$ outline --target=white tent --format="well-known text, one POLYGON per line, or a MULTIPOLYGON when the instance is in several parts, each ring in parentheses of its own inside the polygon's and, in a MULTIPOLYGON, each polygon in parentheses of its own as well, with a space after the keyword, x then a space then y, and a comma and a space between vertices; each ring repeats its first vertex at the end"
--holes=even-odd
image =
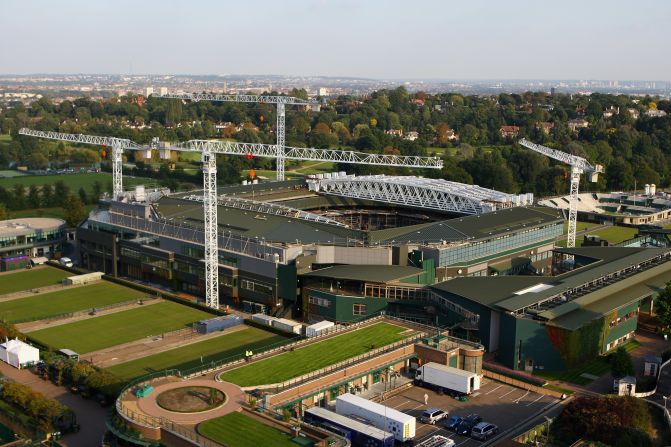
POLYGON ((18 339, 9 340, 4 343, 0 344, 0 360, 1 360, 19 369, 25 366, 34 364, 39 361, 39 349, 36 348, 18 339))

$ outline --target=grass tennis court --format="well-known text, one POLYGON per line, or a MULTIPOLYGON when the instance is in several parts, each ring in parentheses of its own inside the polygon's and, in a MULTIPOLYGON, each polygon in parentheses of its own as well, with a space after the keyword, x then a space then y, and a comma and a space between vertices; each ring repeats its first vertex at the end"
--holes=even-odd
POLYGON ((405 338, 401 334, 406 328, 386 323, 379 323, 334 337, 325 340, 305 347, 241 367, 221 374, 220 379, 242 386, 247 386, 267 384, 282 382, 364 353, 374 348, 379 348, 405 338))
POLYGON ((128 380, 152 372, 175 368, 182 370, 244 354, 245 350, 259 351, 265 347, 274 346, 289 342, 291 339, 253 327, 245 326, 244 329, 217 337, 170 350, 110 367, 106 369, 119 377, 128 380))
POLYGON ((25 321, 28 319, 37 320, 59 315, 93 308, 130 300, 146 297, 145 293, 115 284, 103 281, 94 284, 52 292, 42 293, 23 298, 0 302, 0 317, 6 321, 13 322, 25 321))
POLYGON ((52 267, 42 267, 30 270, 23 270, 8 274, 0 275, 0 295, 53 285, 60 284, 63 279, 69 276, 73 276, 72 273, 52 267))
POLYGON ((41 343, 49 345, 56 349, 69 348, 81 354, 98 350, 136 340, 149 336, 156 335, 186 327, 192 323, 204 319, 213 317, 212 314, 179 304, 167 301, 103 316, 90 318, 71 323, 31 332, 30 337, 41 343))
POLYGON ((204 436, 226 445, 238 447, 255 447, 262 446, 285 447, 295 447, 299 444, 292 443, 290 435, 282 432, 268 425, 266 425, 239 412, 234 412, 227 415, 203 422, 198 427, 198 432, 204 436))

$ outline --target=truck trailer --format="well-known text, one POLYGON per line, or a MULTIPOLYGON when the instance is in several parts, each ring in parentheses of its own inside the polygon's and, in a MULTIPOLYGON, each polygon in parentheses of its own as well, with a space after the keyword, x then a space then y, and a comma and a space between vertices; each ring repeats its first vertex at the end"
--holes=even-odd
POLYGON ((475 373, 448 366, 430 362, 419 367, 416 371, 414 380, 415 385, 422 386, 443 392, 465 394, 470 394, 480 388, 480 376, 475 373))
POLYGON ((394 447, 394 438, 393 434, 351 418, 336 413, 320 407, 314 407, 304 411, 304 420, 309 423, 316 426, 322 427, 347 439, 351 442, 352 447, 394 447))
POLYGON ((352 394, 343 394, 336 399, 336 413, 344 416, 361 418, 379 429, 392 433, 397 441, 404 442, 410 441, 415 437, 416 423, 416 418, 396 410, 360 397, 352 394))

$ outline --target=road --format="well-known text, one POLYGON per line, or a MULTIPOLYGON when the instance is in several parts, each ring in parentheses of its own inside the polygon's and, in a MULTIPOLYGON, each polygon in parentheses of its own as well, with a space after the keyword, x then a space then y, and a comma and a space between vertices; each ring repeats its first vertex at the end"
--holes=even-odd
POLYGON ((72 394, 64 387, 55 385, 48 381, 44 381, 28 370, 18 370, 0 361, 0 373, 5 376, 15 381, 31 387, 31 388, 72 408, 77 416, 77 420, 82 429, 77 433, 68 434, 63 437, 61 444, 70 447, 90 447, 99 445, 106 430, 105 421, 108 409, 102 407, 93 400, 86 400, 77 395, 72 394))

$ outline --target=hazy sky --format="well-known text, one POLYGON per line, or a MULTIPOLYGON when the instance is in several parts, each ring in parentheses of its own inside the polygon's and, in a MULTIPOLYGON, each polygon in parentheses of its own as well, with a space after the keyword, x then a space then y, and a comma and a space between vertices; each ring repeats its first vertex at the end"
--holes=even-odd
POLYGON ((671 80, 671 0, 564 0, 551 2, 543 0, 359 0, 27 0, 1 0, 0 5, 0 74, 44 73, 267 74, 348 76, 390 79, 427 78, 454 79, 610 79, 671 80))

